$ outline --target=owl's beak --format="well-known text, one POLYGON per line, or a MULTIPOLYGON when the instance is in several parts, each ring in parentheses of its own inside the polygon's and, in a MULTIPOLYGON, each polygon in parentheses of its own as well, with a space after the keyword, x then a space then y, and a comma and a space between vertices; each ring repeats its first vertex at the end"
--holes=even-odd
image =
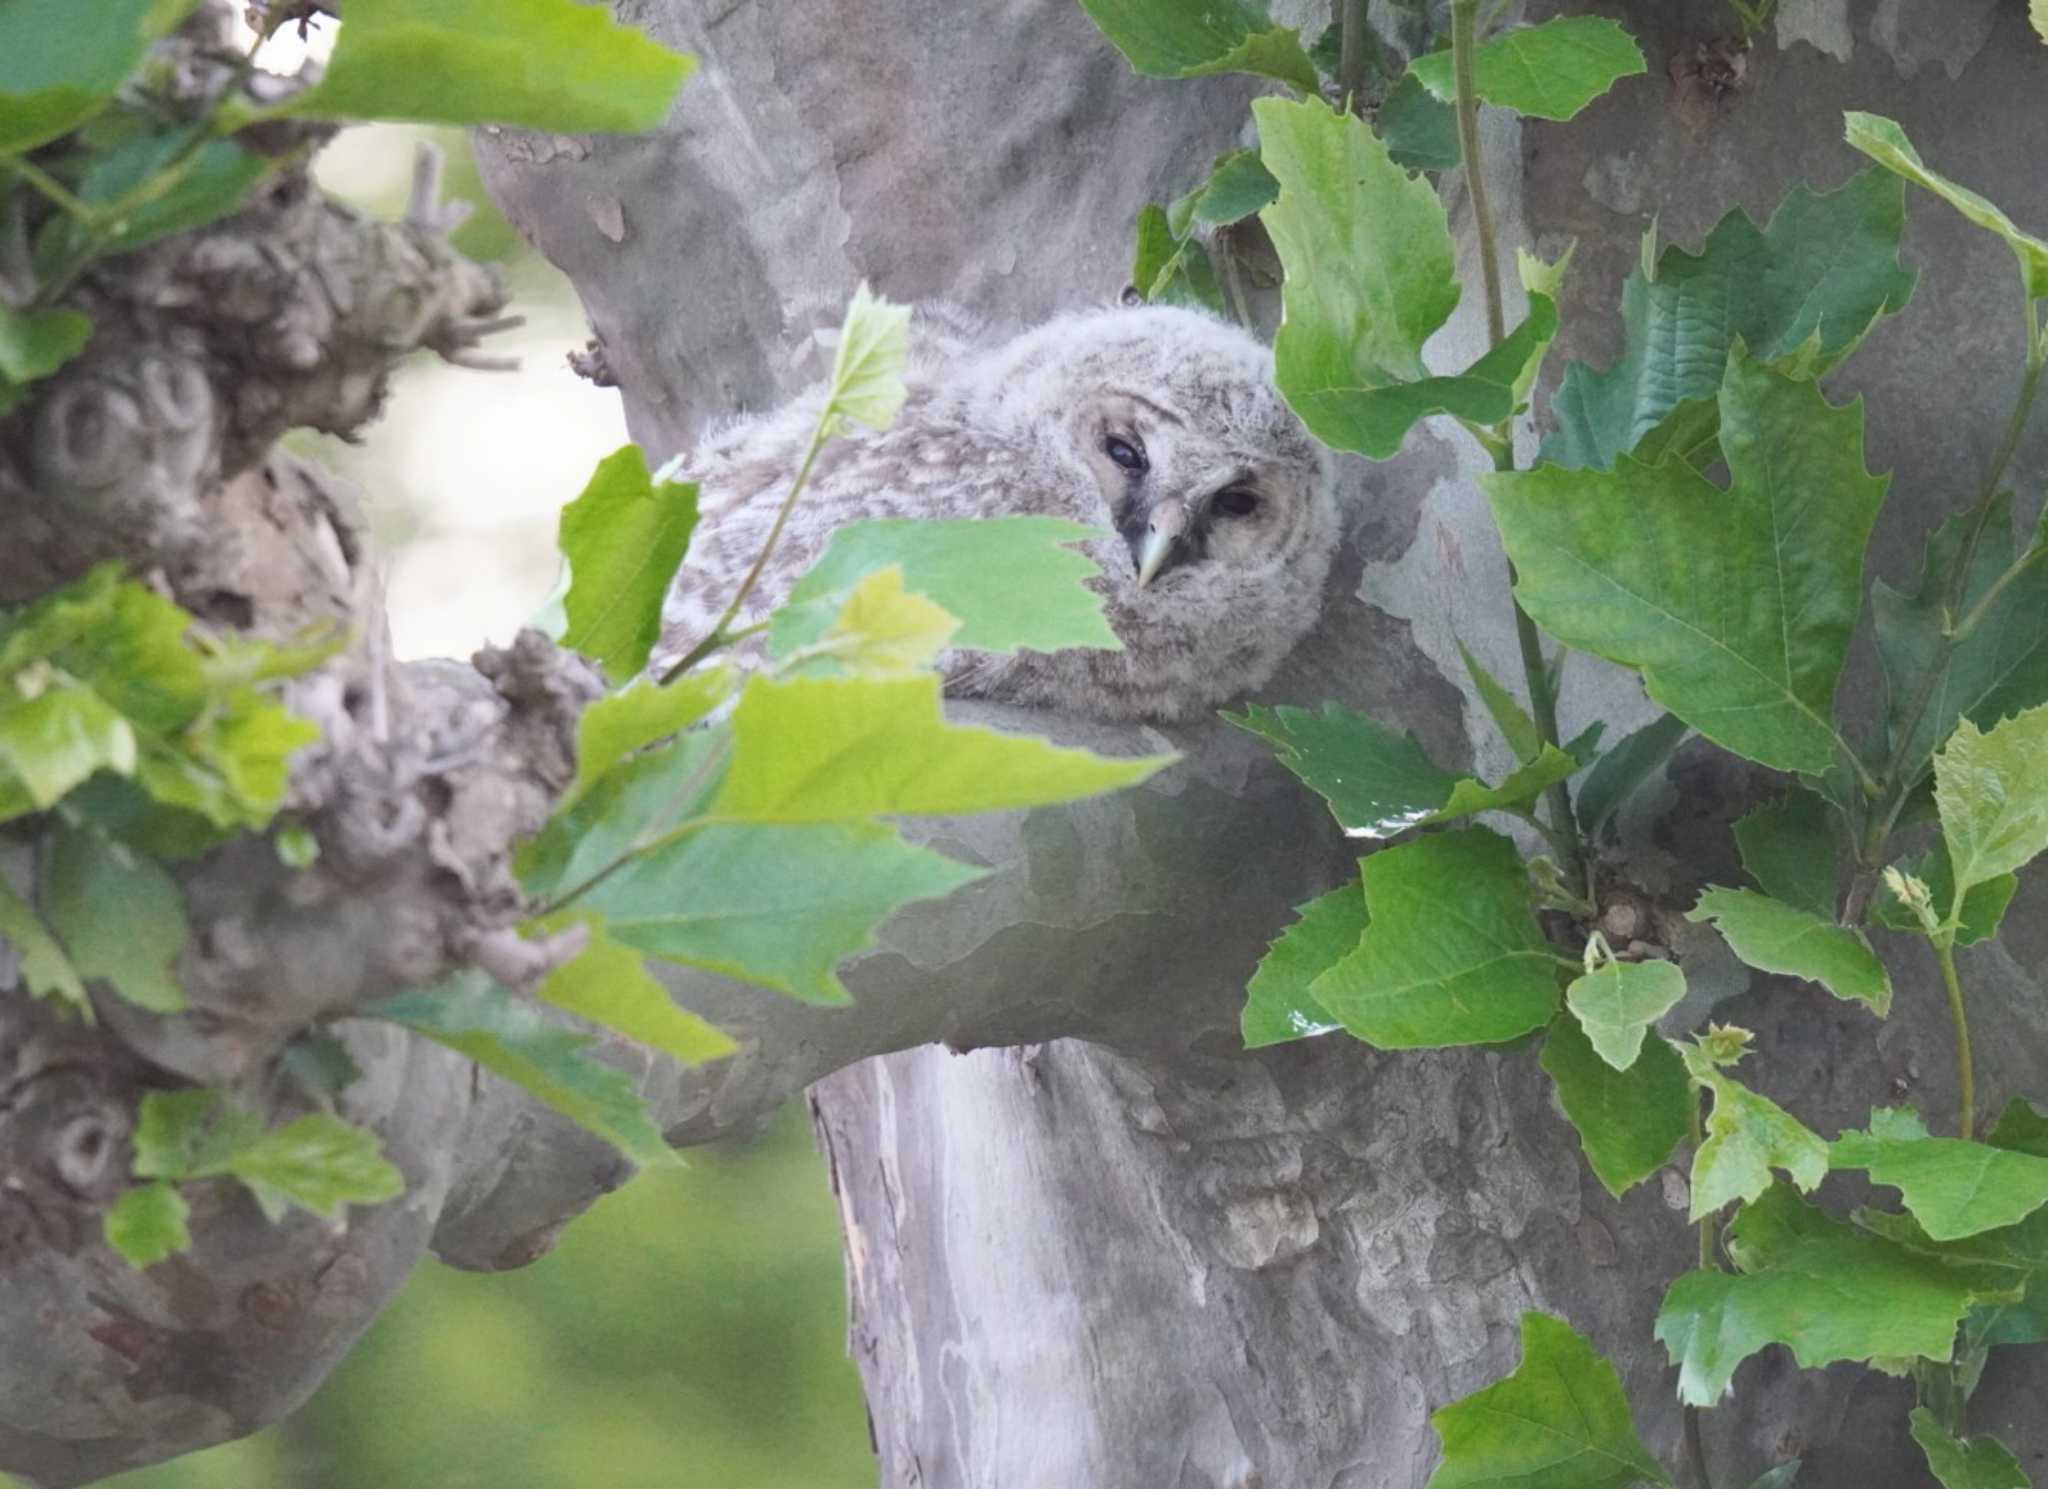
POLYGON ((1147 586, 1168 563, 1188 528, 1188 514, 1184 504, 1176 499, 1162 502, 1151 511, 1145 535, 1138 547, 1136 582, 1140 588, 1147 586))

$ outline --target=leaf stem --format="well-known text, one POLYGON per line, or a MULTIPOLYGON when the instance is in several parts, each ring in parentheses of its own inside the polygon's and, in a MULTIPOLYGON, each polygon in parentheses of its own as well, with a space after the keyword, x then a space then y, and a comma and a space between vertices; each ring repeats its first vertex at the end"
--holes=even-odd
POLYGON ((1490 346, 1497 346, 1506 336, 1497 243, 1486 187, 1478 130, 1478 101, 1474 68, 1475 22, 1480 0, 1452 0, 1452 41, 1457 123, 1465 183, 1474 219, 1483 279, 1490 346))
POLYGON ((0 165, 21 179, 70 216, 89 226, 96 222, 98 215, 96 210, 77 196, 54 177, 24 157, 0 158, 0 165))
POLYGON ((806 483, 818 455, 830 436, 827 418, 821 418, 813 433, 795 478, 779 509, 760 551, 713 629, 661 676, 662 685, 673 683, 711 653, 731 643, 737 637, 727 629, 758 581, 779 540, 794 506, 806 483))
MULTIPOLYGON (((1699 1408, 1687 1404, 1682 1409, 1682 1430, 1687 1457, 1692 1471, 1694 1489, 1710 1489, 1711 1478, 1699 1422, 1699 1408)), ((1698 1235, 1698 1267, 1704 1271, 1719 1270, 1713 1236, 1714 1216, 1702 1217, 1696 1228, 1698 1235)), ((1689 1104, 1689 1122, 1695 1154, 1704 1143, 1705 1133, 1700 1109, 1705 1097, 1703 1091, 1693 1091, 1689 1104)))
POLYGON ((1975 1100, 1973 1059, 1963 993, 1955 965, 1953 937, 1945 936, 1934 939, 1935 953, 1943 975, 1956 1041, 1956 1055, 1959 1085, 1959 1136, 1966 1141, 1973 1138, 1975 1100))
POLYGON ((1997 578, 1963 620, 1954 627, 1951 637, 1952 644, 1961 644, 1976 630, 1999 595, 2027 569, 2048 555, 2048 542, 2031 549, 2011 565, 1997 578))
POLYGON ((1369 54, 1378 51, 1374 45, 1368 16, 1369 0, 1344 0, 1338 82, 1341 102, 1347 111, 1357 113, 1362 99, 1369 54))

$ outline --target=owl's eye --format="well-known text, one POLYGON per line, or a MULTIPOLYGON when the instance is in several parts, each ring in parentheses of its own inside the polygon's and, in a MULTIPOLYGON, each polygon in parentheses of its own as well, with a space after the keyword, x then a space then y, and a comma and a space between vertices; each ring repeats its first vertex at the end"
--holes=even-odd
POLYGON ((1212 508, 1218 514, 1231 517, 1247 517, 1257 511, 1261 503, 1259 493, 1243 488, 1230 488, 1220 493, 1213 499, 1212 508))
POLYGON ((1115 436, 1105 437, 1103 448, 1105 452, 1119 467, 1132 474, 1140 474, 1148 469, 1148 463, 1142 448, 1134 443, 1115 436))

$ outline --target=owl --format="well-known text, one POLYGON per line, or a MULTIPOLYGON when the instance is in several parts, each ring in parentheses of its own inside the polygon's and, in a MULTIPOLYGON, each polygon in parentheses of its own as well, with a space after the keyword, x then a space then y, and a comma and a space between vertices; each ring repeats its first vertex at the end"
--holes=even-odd
MULTIPOLYGON (((966 333, 958 318, 924 312, 913 323, 907 402, 885 432, 857 431, 825 447, 742 619, 755 621, 780 601, 841 524, 868 518, 954 518, 1028 514, 1064 517, 1108 533, 1083 545, 1102 570, 1091 582, 1124 649, 990 654, 958 650, 941 658, 949 692, 1104 720, 1184 721, 1259 688, 1315 621, 1340 530, 1329 458, 1273 389, 1271 353, 1244 331, 1187 309, 1140 305, 1067 314, 995 344, 966 333)), ((662 656, 679 657, 710 630, 760 549, 809 440, 825 391, 817 387, 776 413, 747 417, 712 435, 683 465, 680 477, 700 483, 700 527, 665 605, 662 656)))

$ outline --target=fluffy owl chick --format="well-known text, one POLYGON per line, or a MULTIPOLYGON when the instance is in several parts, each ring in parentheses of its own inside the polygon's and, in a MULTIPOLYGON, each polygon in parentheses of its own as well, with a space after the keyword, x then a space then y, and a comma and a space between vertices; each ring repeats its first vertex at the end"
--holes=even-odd
MULTIPOLYGON (((959 650, 943 659, 950 692, 1103 719, 1185 720, 1260 687, 1315 621, 1340 530, 1328 457, 1273 390, 1270 352, 1242 331, 1188 310, 1140 306, 1064 315, 996 346, 973 347, 932 335, 913 347, 907 404, 890 430, 856 433, 827 447, 749 604, 754 620, 778 603, 840 524, 875 517, 952 518, 1031 514, 1065 517, 1112 533, 1085 546, 1103 570, 1092 582, 1125 649, 995 655, 959 650)), ((815 389, 780 412, 742 420, 709 439, 682 474, 701 484, 702 525, 668 599, 662 653, 677 657, 708 632, 761 546, 806 445, 823 392, 815 389)))

